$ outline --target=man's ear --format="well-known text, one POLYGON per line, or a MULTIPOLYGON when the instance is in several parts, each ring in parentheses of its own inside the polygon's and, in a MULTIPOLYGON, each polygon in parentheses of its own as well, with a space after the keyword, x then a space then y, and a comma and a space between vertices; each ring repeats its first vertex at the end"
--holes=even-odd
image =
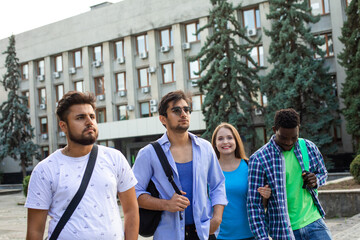
POLYGON ((162 115, 159 115, 159 119, 162 124, 166 127, 166 117, 162 115))
POLYGON ((59 121, 59 126, 64 133, 67 133, 67 123, 64 121, 59 121))

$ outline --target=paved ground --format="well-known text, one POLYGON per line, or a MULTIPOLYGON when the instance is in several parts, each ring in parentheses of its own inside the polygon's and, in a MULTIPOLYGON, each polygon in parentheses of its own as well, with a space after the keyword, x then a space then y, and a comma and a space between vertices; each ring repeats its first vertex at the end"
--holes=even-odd
MULTIPOLYGON (((0 240, 21 240, 25 239, 26 231, 26 208, 22 205, 18 205, 18 203, 23 203, 25 199, 22 193, 18 192, 19 193, 5 194, 0 194, 0 240)), ((342 218, 326 219, 326 222, 332 233, 334 240, 360 240, 360 213, 350 218, 342 218)), ((139 237, 139 239, 144 240, 149 240, 153 238, 145 238, 139 237)))

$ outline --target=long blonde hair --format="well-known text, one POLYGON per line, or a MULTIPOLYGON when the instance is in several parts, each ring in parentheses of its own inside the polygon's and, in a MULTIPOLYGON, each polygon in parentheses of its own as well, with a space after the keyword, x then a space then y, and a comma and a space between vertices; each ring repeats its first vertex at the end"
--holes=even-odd
POLYGON ((220 158, 220 154, 216 147, 216 136, 218 132, 221 128, 225 128, 229 129, 232 133, 235 139, 236 144, 235 155, 236 158, 239 158, 247 160, 249 159, 246 156, 242 140, 241 139, 240 135, 233 125, 224 122, 219 125, 216 128, 213 133, 211 143, 215 151, 218 158, 219 159, 220 158))

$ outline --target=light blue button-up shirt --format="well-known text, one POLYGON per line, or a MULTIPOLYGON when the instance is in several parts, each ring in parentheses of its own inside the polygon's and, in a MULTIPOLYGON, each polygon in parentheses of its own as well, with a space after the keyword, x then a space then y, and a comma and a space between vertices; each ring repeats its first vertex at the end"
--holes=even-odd
MULTIPOLYGON (((189 134, 192 141, 193 159, 193 200, 192 202, 194 219, 198 235, 201 240, 207 240, 209 236, 210 224, 210 220, 212 217, 212 206, 217 205, 226 205, 227 203, 225 188, 225 179, 215 153, 210 143, 190 133, 189 134)), ((151 178, 159 192, 161 199, 170 199, 175 192, 164 171, 153 147, 149 144, 140 150, 137 156, 133 169, 135 175, 138 182, 135 188, 137 197, 144 193, 149 194, 146 190, 148 184, 151 178)), ((154 240, 180 240, 184 239, 185 233, 185 224, 184 213, 163 211, 161 220, 154 235, 154 240), (179 214, 182 214, 184 219, 180 220, 179 214)), ((178 187, 182 189, 180 182, 178 173, 175 162, 170 151, 171 144, 166 133, 158 140, 158 141, 164 151, 172 169, 174 176, 174 180, 178 187)))

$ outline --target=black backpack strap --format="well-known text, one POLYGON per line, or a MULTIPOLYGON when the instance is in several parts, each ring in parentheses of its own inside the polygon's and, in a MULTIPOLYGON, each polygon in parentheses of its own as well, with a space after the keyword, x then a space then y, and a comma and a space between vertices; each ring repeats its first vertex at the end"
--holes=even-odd
POLYGON ((163 150, 160 145, 157 141, 153 141, 155 142, 151 142, 151 144, 154 148, 160 161, 165 173, 168 178, 169 181, 172 185, 174 189, 177 194, 182 195, 179 189, 174 181, 174 179, 170 164, 169 163, 163 150))
POLYGON ((82 181, 78 190, 68 206, 64 213, 60 219, 53 232, 51 235, 50 240, 56 240, 58 237, 60 233, 70 218, 81 200, 85 192, 92 174, 95 164, 97 156, 98 150, 98 145, 94 144, 90 154, 88 162, 83 176, 82 181))

